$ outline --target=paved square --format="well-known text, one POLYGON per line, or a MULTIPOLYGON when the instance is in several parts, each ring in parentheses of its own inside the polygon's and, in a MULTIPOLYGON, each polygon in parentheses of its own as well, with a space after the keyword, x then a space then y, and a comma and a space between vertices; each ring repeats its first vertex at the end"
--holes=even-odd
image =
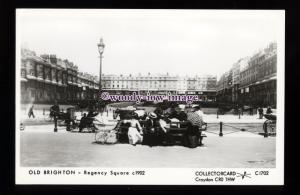
POLYGON ((239 132, 226 135, 219 137, 218 135, 206 132, 207 138, 204 139, 204 146, 193 149, 178 146, 162 147, 164 146, 151 147, 140 145, 134 146, 127 144, 104 145, 94 144, 94 133, 75 133, 67 132, 61 127, 57 133, 53 133, 53 125, 35 126, 27 126, 24 131, 21 131, 20 154, 21 166, 30 167, 137 167, 158 168, 162 167, 177 168, 242 168, 259 168, 266 167, 271 168, 275 167, 276 145, 276 137, 272 137, 264 138, 263 136, 247 132, 239 132))

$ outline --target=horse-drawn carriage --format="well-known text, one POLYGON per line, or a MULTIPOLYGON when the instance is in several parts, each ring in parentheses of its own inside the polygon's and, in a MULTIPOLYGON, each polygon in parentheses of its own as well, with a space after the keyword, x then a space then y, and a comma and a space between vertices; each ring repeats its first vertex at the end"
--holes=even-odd
POLYGON ((75 109, 75 107, 68 107, 65 112, 61 111, 57 112, 58 111, 51 110, 48 116, 45 117, 45 121, 46 120, 50 122, 55 122, 54 118, 56 117, 57 122, 57 126, 65 126, 67 131, 71 131, 78 130, 79 128, 79 132, 94 132, 98 130, 99 126, 103 126, 103 124, 95 118, 95 117, 100 113, 91 111, 86 115, 76 116, 75 109))
POLYGON ((54 122, 56 116, 57 124, 59 126, 64 126, 71 125, 70 128, 76 128, 76 124, 75 107, 68 107, 66 110, 66 112, 60 111, 58 111, 50 110, 49 114, 45 115, 44 120, 48 122, 54 122))

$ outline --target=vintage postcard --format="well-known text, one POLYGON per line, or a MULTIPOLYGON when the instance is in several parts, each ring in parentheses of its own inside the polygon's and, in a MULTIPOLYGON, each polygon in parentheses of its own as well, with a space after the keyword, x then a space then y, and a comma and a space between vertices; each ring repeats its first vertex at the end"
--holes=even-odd
POLYGON ((16 9, 16 16, 16 159, 16 184, 25 184, 160 185, 284 185, 284 104, 285 10, 179 10, 81 9, 16 9))

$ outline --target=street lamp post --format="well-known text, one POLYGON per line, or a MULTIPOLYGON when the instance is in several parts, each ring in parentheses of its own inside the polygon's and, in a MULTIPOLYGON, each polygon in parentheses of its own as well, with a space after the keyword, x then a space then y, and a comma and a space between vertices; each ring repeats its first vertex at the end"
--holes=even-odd
POLYGON ((99 92, 98 96, 99 104, 100 102, 101 97, 102 85, 101 81, 102 79, 101 80, 102 74, 102 61, 104 49, 105 46, 103 42, 103 40, 101 37, 100 41, 101 42, 97 44, 100 57, 100 66, 99 81, 99 90, 98 94, 99 92))

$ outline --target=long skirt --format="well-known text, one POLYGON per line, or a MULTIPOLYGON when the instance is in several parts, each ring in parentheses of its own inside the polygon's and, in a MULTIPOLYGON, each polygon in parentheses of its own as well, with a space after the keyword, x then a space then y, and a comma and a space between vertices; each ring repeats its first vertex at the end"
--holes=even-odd
POLYGON ((128 132, 129 143, 133 145, 137 144, 138 143, 142 143, 143 138, 139 132, 138 132, 137 128, 131 127, 129 127, 128 132))
POLYGON ((190 125, 189 124, 188 129, 183 138, 183 145, 190 148, 196 148, 199 144, 199 140, 201 135, 199 131, 199 127, 197 126, 190 125))

